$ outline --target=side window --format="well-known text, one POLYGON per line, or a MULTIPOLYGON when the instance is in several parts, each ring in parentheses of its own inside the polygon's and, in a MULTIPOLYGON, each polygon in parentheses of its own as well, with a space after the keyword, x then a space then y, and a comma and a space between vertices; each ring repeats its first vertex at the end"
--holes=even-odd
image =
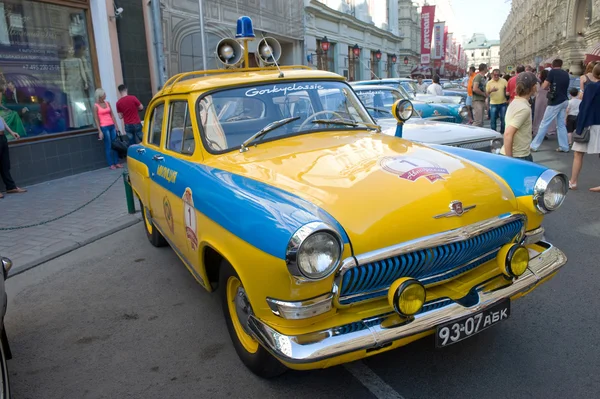
POLYGON ((162 127, 164 115, 164 104, 160 104, 154 108, 149 132, 149 138, 148 142, 153 145, 160 146, 161 139, 162 135, 162 127))
POLYGON ((168 133, 166 146, 168 150, 179 153, 189 155, 193 155, 195 148, 195 143, 193 131, 190 118, 188 103, 185 101, 175 101, 170 104, 168 133))

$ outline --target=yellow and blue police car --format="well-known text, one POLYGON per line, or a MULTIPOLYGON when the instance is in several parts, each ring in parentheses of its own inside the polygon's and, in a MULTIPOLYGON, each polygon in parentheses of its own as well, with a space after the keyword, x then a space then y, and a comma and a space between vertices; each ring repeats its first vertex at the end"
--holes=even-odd
MULTIPOLYGON (((141 204, 144 224, 149 241, 156 246, 170 245, 201 286, 221 294, 225 321, 238 356, 249 369, 262 377, 273 377, 288 369, 324 368, 388 351, 433 333, 439 348, 456 343, 509 318, 512 302, 555 275, 567 261, 562 251, 544 240, 543 217, 561 207, 568 188, 565 175, 534 163, 462 148, 419 144, 382 133, 343 76, 302 67, 278 67, 281 46, 273 38, 262 38, 257 43, 259 67, 249 67, 248 41, 255 39, 250 19, 241 17, 236 39, 222 39, 216 50, 223 69, 181 73, 170 78, 146 109, 143 142, 128 149, 130 183, 141 204)), ((405 100, 394 105, 400 137, 403 121, 412 114, 411 104, 405 100)))

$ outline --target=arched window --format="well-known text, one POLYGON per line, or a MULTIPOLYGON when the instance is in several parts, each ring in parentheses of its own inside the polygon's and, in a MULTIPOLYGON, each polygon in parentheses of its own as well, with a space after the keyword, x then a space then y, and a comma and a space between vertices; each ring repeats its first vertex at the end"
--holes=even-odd
MULTIPOLYGON (((185 72, 203 69, 202 52, 202 41, 200 32, 195 32, 182 37, 180 48, 180 72, 185 72)), ((218 69, 215 53, 216 47, 221 38, 212 33, 206 33, 206 41, 207 49, 206 53, 207 59, 207 69, 218 69)))

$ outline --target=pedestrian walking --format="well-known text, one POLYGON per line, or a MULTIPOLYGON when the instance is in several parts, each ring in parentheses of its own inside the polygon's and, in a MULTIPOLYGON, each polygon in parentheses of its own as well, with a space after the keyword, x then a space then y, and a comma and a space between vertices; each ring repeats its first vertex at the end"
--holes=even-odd
POLYGON ((492 78, 486 85, 486 93, 488 94, 490 103, 490 109, 491 129, 497 132, 497 119, 500 118, 500 133, 504 135, 505 129, 505 116, 507 108, 506 92, 507 82, 505 79, 500 77, 500 69, 494 69, 492 73, 492 78))
MULTIPOLYGON (((540 88, 539 86, 537 94, 535 97, 533 109, 533 136, 536 136, 538 132, 545 113, 546 109, 548 105, 548 100, 547 96, 549 92, 549 88, 544 88, 543 84, 546 80, 549 72, 546 70, 542 70, 539 76, 540 88)), ((553 120, 550 125, 547 132, 547 137, 553 136, 557 134, 557 127, 556 120, 553 120)))
POLYGON ((143 106, 136 96, 128 94, 128 89, 125 84, 121 84, 118 88, 121 97, 117 102, 117 111, 119 118, 123 119, 124 123, 125 132, 127 135, 130 145, 140 143, 142 140, 142 127, 140 118, 138 112, 144 110, 143 106))
POLYGON ((469 113, 470 119, 469 123, 472 123, 474 118, 473 117, 472 100, 473 102, 473 81, 477 74, 474 66, 469 67, 469 76, 467 86, 467 91, 468 95, 466 101, 466 105, 469 113))
POLYGON ((434 77, 433 75, 433 82, 427 88, 427 94, 439 96, 443 96, 443 90, 441 85, 440 84, 440 80, 439 76, 435 75, 434 77))
POLYGON ((521 72, 517 77, 515 86, 516 94, 515 98, 508 106, 506 114, 506 129, 504 135, 504 144, 501 149, 500 153, 507 156, 529 161, 533 161, 530 150, 530 146, 532 139, 532 126, 531 105, 529 99, 536 94, 537 88, 537 79, 534 73, 528 72, 521 72))
POLYGON ((485 107, 487 95, 485 91, 486 83, 485 75, 487 71, 487 65, 483 63, 479 65, 479 73, 475 77, 473 81, 473 125, 476 126, 483 127, 484 120, 485 114, 485 107))
POLYGON ((569 152, 567 129, 566 128, 566 111, 568 103, 568 91, 570 82, 570 78, 568 73, 562 69, 563 63, 561 59, 555 59, 552 64, 552 70, 548 72, 548 76, 541 88, 549 88, 548 99, 548 105, 546 109, 538 132, 531 144, 531 148, 534 152, 538 150, 547 133, 552 121, 556 121, 559 147, 555 150, 558 152, 569 152))
POLYGON ((596 61, 592 61, 587 64, 584 74, 580 77, 580 98, 583 98, 583 94, 586 88, 589 84, 597 82, 599 80, 594 77, 592 72, 595 66, 595 65, 599 63, 596 61))
MULTIPOLYGON (((577 119, 577 125, 576 134, 581 136, 584 130, 589 128, 589 142, 577 142, 575 135, 573 136, 574 142, 572 148, 574 152, 572 175, 569 184, 569 188, 573 190, 577 189, 578 179, 583 163, 584 154, 600 154, 600 111, 600 80, 600 63, 594 67, 592 72, 596 82, 587 85, 579 109, 579 113, 577 119)), ((589 189, 591 192, 600 192, 600 185, 589 189)))
MULTIPOLYGON (((12 130, 6 123, 2 117, 0 117, 0 176, 4 184, 8 194, 23 193, 27 191, 27 190, 17 186, 12 177, 10 171, 10 163, 8 141, 5 134, 7 130, 14 138, 16 140, 20 139, 20 135, 12 130)), ((4 194, 0 193, 0 199, 4 198, 4 194)))
POLYGON ((507 97, 509 97, 509 103, 513 100, 516 94, 516 77, 517 77, 519 73, 521 73, 525 71, 525 67, 521 65, 519 65, 516 70, 516 74, 513 74, 514 71, 511 72, 513 75, 508 82, 507 89, 507 97))
POLYGON ((579 97, 579 89, 572 87, 569 93, 571 97, 568 104, 567 111, 567 118, 566 122, 569 144, 569 145, 573 145, 572 136, 573 132, 575 132, 577 124, 577 120, 579 112, 579 108, 581 103, 581 99, 579 97))
POLYGON ((418 93, 422 94, 426 94, 427 92, 428 85, 427 84, 423 82, 423 76, 421 75, 419 75, 417 81, 417 89, 418 93))
POLYGON ((95 107, 94 117, 97 127, 98 127, 99 139, 104 141, 106 159, 110 169, 123 168, 123 165, 119 163, 118 153, 112 148, 112 143, 120 133, 117 127, 117 122, 109 102, 106 101, 106 94, 104 90, 99 87, 95 92, 95 107))

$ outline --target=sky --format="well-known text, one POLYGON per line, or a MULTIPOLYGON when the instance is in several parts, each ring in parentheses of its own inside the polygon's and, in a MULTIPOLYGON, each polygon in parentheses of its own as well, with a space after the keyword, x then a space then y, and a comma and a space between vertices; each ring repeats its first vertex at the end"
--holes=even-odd
POLYGON ((502 0, 452 0, 452 6, 456 23, 461 27, 461 34, 466 35, 468 39, 475 33, 483 33, 488 40, 499 40, 500 31, 510 11, 511 6, 510 1, 502 0))

